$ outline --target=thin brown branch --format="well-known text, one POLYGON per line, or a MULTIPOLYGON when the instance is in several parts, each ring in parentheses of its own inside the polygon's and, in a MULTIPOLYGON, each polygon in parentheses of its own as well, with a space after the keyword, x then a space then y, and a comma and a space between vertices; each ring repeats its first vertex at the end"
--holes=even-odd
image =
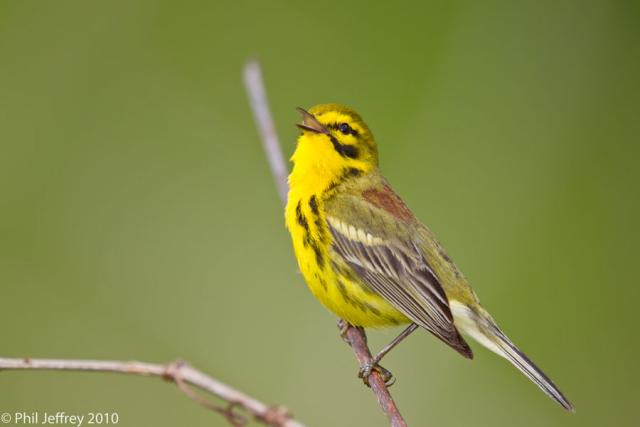
MULTIPOLYGON (((281 200, 286 204, 287 183, 286 172, 281 147, 276 134, 268 105, 260 66, 257 61, 251 60, 245 66, 244 73, 246 89, 256 120, 266 154, 273 173, 281 200)), ((377 399, 380 406, 389 420, 392 427, 406 427, 406 424, 382 377, 377 371, 373 371, 369 378, 369 384, 377 399)), ((363 330, 349 326, 346 332, 347 339, 352 348, 361 367, 365 365, 373 359, 366 342, 366 336, 363 330)))
MULTIPOLYGON (((376 396, 379 405, 382 409, 389 420, 392 427, 406 427, 407 425, 389 391, 387 385, 379 372, 373 370, 369 376, 368 381, 370 387, 376 396)), ((348 342, 351 346, 361 366, 364 366, 372 360, 372 356, 367 344, 366 336, 363 330, 352 326, 349 326, 345 334, 348 342)))
POLYGON ((200 404, 224 415, 233 426, 242 426, 246 424, 247 418, 241 414, 236 412, 236 408, 244 410, 249 416, 266 425, 274 427, 304 427, 304 425, 292 418, 284 408, 279 406, 270 406, 247 395, 225 384, 181 361, 172 362, 167 365, 133 361, 72 360, 48 359, 32 359, 0 358, 0 370, 54 370, 107 372, 157 377, 174 382, 183 393, 200 404), (225 406, 217 406, 198 394, 190 387, 194 387, 219 398, 227 403, 225 406))

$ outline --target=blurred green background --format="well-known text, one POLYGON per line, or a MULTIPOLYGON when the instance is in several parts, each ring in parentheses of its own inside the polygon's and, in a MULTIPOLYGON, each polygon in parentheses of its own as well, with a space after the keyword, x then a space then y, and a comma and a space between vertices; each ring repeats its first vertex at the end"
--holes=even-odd
MULTIPOLYGON (((293 152, 299 118, 293 107, 325 102, 349 103, 364 115, 380 143, 382 169, 406 201, 440 238, 505 331, 553 378, 578 408, 575 416, 564 412, 505 361, 475 345, 476 359, 469 363, 426 332, 415 335, 384 360, 398 380, 392 391, 411 426, 567 426, 638 425, 634 407, 639 393, 636 265, 638 256, 640 96, 640 7, 633 1, 441 1, 383 4, 371 2, 224 2, 80 1, 30 2, 0 1, 0 216, 1 356, 121 359, 167 362, 179 357, 263 401, 287 405, 308 426, 386 426, 386 421, 370 392, 357 379, 354 355, 338 336, 334 318, 312 298, 297 271, 280 205, 243 90, 241 68, 248 57, 260 57, 278 130, 287 156, 293 152)), ((1 372, 0 411, 119 412, 121 426, 227 425, 224 419, 192 403, 169 384, 150 379, 102 374, 1 372)), ((372 348, 380 348, 397 330, 370 332, 372 348)))

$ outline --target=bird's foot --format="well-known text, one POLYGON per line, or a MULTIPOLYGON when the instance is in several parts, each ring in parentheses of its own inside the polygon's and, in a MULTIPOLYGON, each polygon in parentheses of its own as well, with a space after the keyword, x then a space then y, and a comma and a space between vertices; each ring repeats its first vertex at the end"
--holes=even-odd
POLYGON ((358 377, 362 379, 366 386, 370 387, 369 378, 373 372, 377 372, 381 377, 387 387, 391 386, 395 383, 395 379, 391 372, 379 365, 377 361, 374 359, 369 362, 365 363, 360 369, 358 373, 358 377))

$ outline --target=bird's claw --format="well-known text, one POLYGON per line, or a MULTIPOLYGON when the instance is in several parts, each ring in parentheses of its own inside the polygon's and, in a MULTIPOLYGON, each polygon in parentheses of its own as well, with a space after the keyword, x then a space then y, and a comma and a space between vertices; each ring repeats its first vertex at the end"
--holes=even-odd
POLYGON ((378 373, 381 377, 387 387, 391 386, 395 383, 395 379, 390 371, 377 364, 377 362, 372 360, 364 364, 359 370, 358 377, 362 379, 365 385, 370 387, 369 378, 374 371, 378 373))

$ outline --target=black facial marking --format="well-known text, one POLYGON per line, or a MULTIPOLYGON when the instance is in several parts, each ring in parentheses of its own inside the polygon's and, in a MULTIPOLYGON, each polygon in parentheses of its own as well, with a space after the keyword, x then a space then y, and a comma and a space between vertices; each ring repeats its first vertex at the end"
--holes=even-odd
POLYGON ((348 123, 335 123, 329 124, 325 127, 339 131, 345 135, 349 135, 350 134, 356 137, 359 135, 359 132, 351 127, 348 123))
POLYGON ((329 135, 331 141, 335 150, 343 157, 351 158, 354 159, 358 157, 359 153, 358 148, 353 145, 341 144, 338 140, 334 135, 329 135))
POLYGON ((353 130, 347 123, 342 123, 338 125, 338 129, 345 135, 352 134, 353 130))

